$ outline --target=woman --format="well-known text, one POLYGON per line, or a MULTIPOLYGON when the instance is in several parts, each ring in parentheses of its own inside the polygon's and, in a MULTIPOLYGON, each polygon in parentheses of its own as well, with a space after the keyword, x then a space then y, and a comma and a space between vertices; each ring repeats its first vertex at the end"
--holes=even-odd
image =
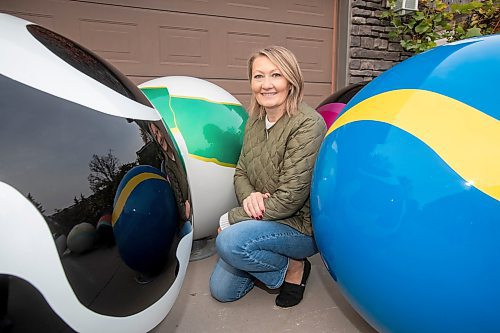
POLYGON ((292 307, 301 301, 311 266, 307 258, 317 252, 312 232, 309 201, 310 183, 316 155, 326 131, 324 120, 316 111, 302 102, 304 82, 298 63, 293 53, 283 47, 273 46, 258 51, 250 58, 248 64, 248 74, 252 91, 251 103, 242 151, 235 172, 234 181, 237 198, 240 205, 221 217, 219 234, 215 243, 220 257, 210 279, 210 289, 213 297, 222 302, 233 301, 243 297, 254 285, 255 281, 259 280, 271 289, 281 288, 275 303, 281 307, 292 307))
POLYGON ((184 167, 177 160, 174 153, 173 143, 169 142, 158 126, 151 121, 148 125, 151 134, 163 151, 164 158, 161 159, 161 171, 167 175, 168 180, 171 185, 176 199, 181 220, 181 227, 183 222, 190 219, 191 212, 189 198, 189 189, 187 181, 187 176, 184 171, 184 167))

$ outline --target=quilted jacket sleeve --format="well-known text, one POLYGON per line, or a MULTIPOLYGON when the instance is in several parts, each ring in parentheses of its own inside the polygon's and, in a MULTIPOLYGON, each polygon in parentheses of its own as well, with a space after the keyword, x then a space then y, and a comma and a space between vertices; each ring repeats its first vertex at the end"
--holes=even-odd
MULTIPOLYGON (((234 182, 235 191, 236 195, 239 205, 242 205, 243 200, 247 197, 253 192, 255 191, 254 186, 250 182, 247 175, 247 167, 245 161, 245 149, 242 149, 241 151, 242 157, 241 155, 239 159, 237 165, 235 169, 234 182)), ((243 145, 246 145, 248 139, 245 134, 243 145)), ((246 126, 249 126, 248 122, 246 126)), ((247 133, 246 129, 244 133, 247 133)))
POLYGON ((266 210, 263 219, 268 220, 280 220, 291 216, 301 209, 309 198, 312 174, 318 151, 326 131, 325 123, 321 119, 318 121, 308 118, 295 132, 291 134, 288 141, 281 172, 279 176, 279 186, 269 199, 265 200, 265 204, 266 210))

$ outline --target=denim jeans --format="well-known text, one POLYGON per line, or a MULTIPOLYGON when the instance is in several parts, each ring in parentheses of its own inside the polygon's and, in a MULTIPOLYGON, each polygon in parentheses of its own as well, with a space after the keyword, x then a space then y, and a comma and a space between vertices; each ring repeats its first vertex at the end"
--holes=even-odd
POLYGON ((222 302, 234 301, 242 297, 253 288, 256 278, 265 284, 268 288, 273 289, 280 287, 284 280, 288 265, 288 258, 299 260, 315 254, 317 250, 313 237, 305 235, 287 225, 273 221, 247 220, 235 224, 225 229, 217 236, 216 243, 217 251, 220 257, 210 278, 210 290, 213 297, 222 302))

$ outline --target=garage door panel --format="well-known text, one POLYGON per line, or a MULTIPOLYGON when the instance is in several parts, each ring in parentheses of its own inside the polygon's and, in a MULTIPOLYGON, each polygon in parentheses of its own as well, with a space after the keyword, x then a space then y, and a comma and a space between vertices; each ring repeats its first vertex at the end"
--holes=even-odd
POLYGON ((317 26, 333 28, 333 1, 315 0, 297 0, 293 1, 285 0, 281 2, 281 6, 285 6, 290 22, 299 24, 317 26))
POLYGON ((52 0, 42 0, 38 1, 26 0, 5 0, 0 2, 0 11, 14 15, 19 17, 23 16, 44 17, 52 17, 54 13, 54 8, 58 1, 52 0))
POLYGON ((257 47, 269 44, 273 37, 267 28, 253 22, 221 17, 206 17, 189 14, 176 14, 165 12, 161 12, 156 15, 154 20, 156 25, 152 30, 161 30, 158 43, 161 56, 158 63, 154 64, 149 68, 140 72, 149 75, 199 75, 203 77, 215 77, 228 79, 246 77, 246 57, 257 47))
POLYGON ((331 31, 306 27, 294 27, 287 30, 283 45, 294 52, 298 59, 302 70, 307 81, 322 82, 328 82, 331 78, 332 61, 330 51, 332 47, 331 31))
MULTIPOLYGON (((245 21, 227 18, 199 17, 195 19, 189 14, 176 14, 163 12, 150 15, 147 24, 154 25, 149 29, 155 32, 151 36, 143 37, 158 41, 151 44, 151 50, 136 64, 117 62, 108 57, 118 68, 128 75, 164 76, 169 75, 190 75, 194 73, 206 77, 214 77, 231 79, 246 77, 246 61, 248 56, 257 49, 272 44, 281 44, 288 47, 297 54, 307 80, 317 82, 329 82, 331 74, 331 59, 317 50, 331 50, 331 31, 327 29, 308 27, 297 27, 288 25, 245 21)), ((102 49, 90 48, 105 57, 106 56, 102 49)))
POLYGON ((72 12, 72 24, 77 41, 110 62, 126 74, 131 70, 138 70, 151 64, 145 51, 152 45, 148 41, 149 28, 144 19, 146 10, 118 7, 114 7, 85 3, 71 2, 74 10, 72 12))
POLYGON ((331 84, 321 83, 305 83, 305 94, 304 98, 305 102, 309 104, 311 107, 315 108, 325 99, 331 94, 331 84))
POLYGON ((212 18, 208 17, 199 17, 193 18, 193 15, 187 14, 177 14, 165 12, 158 12, 150 16, 149 23, 154 34, 148 37, 155 41, 150 52, 159 54, 157 58, 153 57, 151 65, 143 68, 140 68, 132 74, 142 73, 148 75, 156 75, 160 76, 175 75, 192 75, 188 73, 195 73, 202 76, 210 75, 212 71, 220 68, 219 59, 213 55, 217 54, 217 37, 222 32, 212 18))
POLYGON ((231 0, 233 1, 228 1, 223 5, 225 5, 229 8, 233 7, 234 8, 239 12, 243 9, 252 11, 257 11, 261 13, 267 10, 271 10, 272 3, 270 1, 262 0, 231 0))
POLYGON ((246 19, 278 22, 333 28, 333 1, 329 0, 294 0, 296 1, 282 0, 269 1, 267 0, 233 0, 229 1, 213 0, 179 0, 175 1, 155 0, 143 0, 139 1, 135 0, 93 0, 97 3, 110 4, 121 6, 147 8, 157 10, 191 13, 196 13, 202 15, 221 16, 246 19))
POLYGON ((211 30, 207 28, 169 26, 159 26, 159 52, 160 54, 159 65, 186 65, 209 66, 210 62, 209 51, 211 30))
POLYGON ((21 18, 26 20, 40 25, 52 30, 54 30, 54 16, 49 14, 47 15, 32 12, 26 11, 15 11, 5 10, 7 11, 2 11, 2 12, 21 18))
POLYGON ((266 33, 257 34, 252 32, 232 31, 227 31, 226 42, 226 48, 225 46, 227 60, 226 64, 228 68, 241 69, 246 76, 247 61, 250 54, 256 50, 257 50, 272 43, 272 38, 270 34, 266 33))
POLYGON ((222 71, 230 77, 241 77, 242 73, 239 69, 243 70, 246 76, 246 61, 249 55, 259 49, 268 46, 272 44, 285 46, 294 52, 298 59, 307 81, 322 82, 330 82, 332 61, 329 52, 332 48, 332 33, 330 29, 311 27, 295 26, 284 24, 257 22, 247 22, 243 23, 236 21, 231 24, 223 24, 232 28, 226 34, 227 48, 236 53, 236 55, 229 58, 222 71))
POLYGON ((116 62, 133 63, 137 64, 142 61, 140 51, 140 47, 139 43, 140 37, 140 29, 137 22, 116 21, 106 20, 106 21, 87 18, 79 18, 80 34, 80 42, 88 48, 99 54, 104 58, 112 62, 116 62))
POLYGON ((212 2, 217 3, 216 10, 213 14, 216 15, 223 13, 228 16, 237 18, 287 23, 299 25, 306 25, 331 28, 333 27, 333 4, 331 0, 297 0, 293 1, 287 0, 277 0, 273 1, 259 0, 234 0, 225 2, 215 0, 212 2))
POLYGON ((55 8, 58 3, 57 1, 41 0, 43 1, 15 0, 9 1, 0 1, 0 11, 32 22, 43 26, 54 31, 56 28, 56 14, 55 8))

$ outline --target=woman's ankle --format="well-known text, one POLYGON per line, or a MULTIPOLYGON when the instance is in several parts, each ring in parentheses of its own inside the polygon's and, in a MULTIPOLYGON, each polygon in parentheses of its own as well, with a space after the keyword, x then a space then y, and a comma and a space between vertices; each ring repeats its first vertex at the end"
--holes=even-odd
POLYGON ((304 261, 302 260, 296 260, 289 258, 288 270, 287 271, 285 277, 285 282, 291 283, 294 284, 300 284, 301 282, 304 270, 304 261))

